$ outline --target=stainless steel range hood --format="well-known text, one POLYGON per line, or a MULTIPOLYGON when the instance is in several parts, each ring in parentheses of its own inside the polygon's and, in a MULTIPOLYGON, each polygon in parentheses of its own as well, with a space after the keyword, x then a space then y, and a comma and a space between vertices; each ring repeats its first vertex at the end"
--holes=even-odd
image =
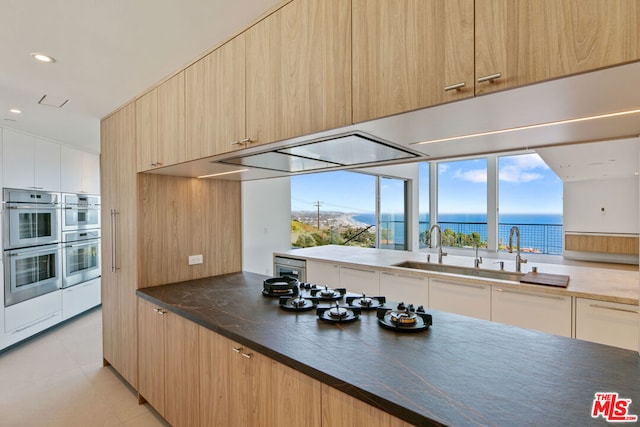
POLYGON ((296 145, 283 147, 264 152, 236 156, 218 161, 221 163, 291 173, 314 171, 323 169, 352 167, 415 158, 422 155, 406 148, 397 146, 362 132, 350 132, 345 134, 341 134, 304 142, 296 145))

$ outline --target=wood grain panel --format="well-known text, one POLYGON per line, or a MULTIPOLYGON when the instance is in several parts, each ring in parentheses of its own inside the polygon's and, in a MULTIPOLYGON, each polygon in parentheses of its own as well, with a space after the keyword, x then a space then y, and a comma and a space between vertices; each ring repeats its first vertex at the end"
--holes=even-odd
POLYGON ((222 274, 241 270, 241 216, 240 183, 231 181, 205 180, 148 174, 140 174, 139 231, 140 246, 139 257, 141 266, 139 276, 140 288, 222 274), (188 255, 203 254, 203 264, 188 266, 188 255))
POLYGON ((334 0, 329 2, 320 0, 297 0, 288 4, 246 31, 247 74, 247 135, 256 143, 261 144, 351 124, 351 0, 334 0))
POLYGON ((368 427, 372 426, 381 427, 409 427, 411 425, 398 418, 377 409, 336 389, 322 383, 322 425, 334 427, 368 427))
POLYGON ((165 166, 182 162, 186 160, 185 127, 185 91, 184 72, 180 72, 162 84, 157 89, 158 106, 157 119, 157 157, 155 160, 159 166, 165 166))
POLYGON ((136 211, 137 201, 136 168, 136 109, 134 103, 130 103, 101 122, 101 182, 103 231, 102 242, 102 278, 103 348, 104 359, 115 368, 126 381, 136 388, 138 379, 137 364, 137 307, 135 293, 137 282, 137 270, 136 211))
POLYGON ((461 0, 444 2, 436 0, 353 0, 353 120, 358 122, 399 113, 472 96, 474 92, 473 41, 474 6, 472 0, 461 0), (466 87, 460 90, 445 91, 444 86, 466 82, 466 87))
POLYGON ((165 316, 155 311, 156 306, 149 302, 140 298, 136 298, 138 302, 138 316, 137 320, 138 328, 138 364, 139 370, 138 391, 141 396, 162 415, 166 417, 165 394, 165 316))
POLYGON ((191 427, 199 425, 199 369, 198 352, 199 344, 198 325, 173 313, 165 314, 166 319, 165 326, 165 368, 166 388, 165 397, 166 419, 173 427, 191 427))
POLYGON ((152 169, 157 157, 157 151, 158 129, 157 125, 158 115, 158 108, 157 89, 154 89, 135 101, 136 117, 136 136, 137 158, 137 172, 152 169))
POLYGON ((200 374, 199 378, 200 426, 205 427, 226 427, 234 424, 230 414, 230 404, 229 385, 232 380, 230 373, 231 352, 230 341, 216 333, 202 327, 198 327, 199 339, 199 349, 198 354, 200 374))
POLYGON ((605 2, 597 0, 476 0, 476 77, 502 72, 503 77, 493 83, 481 83, 476 85, 476 95, 597 69, 640 59, 640 4, 635 0, 614 0, 605 2))
POLYGON ((569 250, 581 252, 588 252, 605 253, 627 255, 639 255, 639 240, 638 236, 595 235, 589 234, 565 234, 565 250, 569 250))
POLYGON ((246 135, 245 122, 245 37, 241 34, 192 65, 185 71, 187 160, 191 160, 235 150, 243 146, 238 144, 232 146, 231 142, 244 139, 246 135))
POLYGON ((271 384, 270 403, 267 407, 268 413, 268 426, 282 426, 290 424, 292 420, 304 420, 305 427, 322 427, 321 410, 322 395, 320 382, 300 372, 275 361, 271 360, 271 384), (302 395, 304 398, 304 404, 300 404, 302 395))

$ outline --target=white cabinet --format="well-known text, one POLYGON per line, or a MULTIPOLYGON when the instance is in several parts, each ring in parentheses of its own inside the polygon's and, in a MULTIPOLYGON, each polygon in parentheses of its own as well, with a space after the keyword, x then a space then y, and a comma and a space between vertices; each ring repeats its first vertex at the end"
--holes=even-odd
POLYGON ((333 288, 340 287, 340 268, 339 264, 307 260, 306 265, 306 281, 315 284, 322 286, 328 286, 333 288))
POLYGON ((463 282, 450 279, 435 279, 431 278, 429 281, 429 307, 434 309, 468 316, 486 320, 491 320, 491 286, 480 284, 463 282))
POLYGON ((576 311, 575 338, 624 348, 638 351, 639 323, 639 307, 635 305, 624 304, 592 300, 581 298, 576 298, 576 311))
POLYGON ((4 128, 2 156, 3 164, 3 186, 10 188, 17 188, 60 191, 61 160, 61 145, 43 139, 4 128))
POLYGON ((493 287, 492 292, 492 315, 491 320, 493 321, 568 337, 572 337, 572 319, 571 296, 562 296, 509 288, 493 287))
POLYGON ((100 194, 100 175, 99 156, 95 154, 76 149, 70 147, 61 146, 61 192, 96 194, 100 194))
POLYGON ((402 302, 416 306, 422 305, 425 307, 429 307, 429 283, 426 277, 409 276, 385 272, 380 272, 380 295, 385 296, 387 301, 402 302))
POLYGON ((342 266, 340 268, 340 288, 346 288, 348 292, 359 294, 365 294, 369 296, 376 296, 380 295, 379 271, 373 269, 361 268, 357 268, 342 266))
POLYGON ((100 277, 62 290, 62 316, 63 320, 66 320, 100 304, 101 302, 101 296, 100 277))
POLYGON ((61 300, 61 291, 58 290, 5 308, 5 332, 9 334, 18 334, 21 339, 25 338, 46 328, 60 321, 62 305, 61 300))

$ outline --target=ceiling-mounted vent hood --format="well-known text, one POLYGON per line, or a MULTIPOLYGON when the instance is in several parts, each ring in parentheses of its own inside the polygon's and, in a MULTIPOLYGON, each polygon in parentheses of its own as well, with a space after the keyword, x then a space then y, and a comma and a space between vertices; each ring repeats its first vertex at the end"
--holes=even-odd
POLYGON ((242 155, 221 160, 221 163, 292 173, 305 172, 331 168, 342 168, 375 164, 399 160, 405 160, 422 156, 420 154, 379 139, 363 132, 351 132, 305 142, 297 145, 279 148, 266 152, 242 155))

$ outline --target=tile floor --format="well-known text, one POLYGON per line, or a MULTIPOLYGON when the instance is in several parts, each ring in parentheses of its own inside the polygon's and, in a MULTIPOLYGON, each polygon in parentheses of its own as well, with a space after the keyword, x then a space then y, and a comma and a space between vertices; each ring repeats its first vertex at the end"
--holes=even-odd
POLYGON ((110 368, 102 366, 102 311, 97 308, 3 353, 0 353, 0 427, 62 426, 67 427, 105 426, 110 427, 122 426, 126 427, 169 426, 147 405, 138 405, 137 396, 110 368))

